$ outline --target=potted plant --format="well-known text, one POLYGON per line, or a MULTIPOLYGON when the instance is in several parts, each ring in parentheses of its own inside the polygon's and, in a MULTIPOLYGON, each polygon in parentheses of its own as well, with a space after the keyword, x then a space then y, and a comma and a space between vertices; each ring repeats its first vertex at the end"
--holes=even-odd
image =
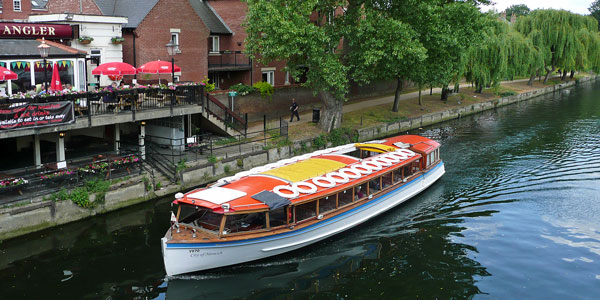
POLYGON ((120 44, 124 42, 126 40, 122 37, 112 37, 111 40, 112 43, 115 44, 120 44))
POLYGON ((78 38, 78 41, 82 44, 90 44, 94 39, 93 37, 87 36, 82 36, 78 38))

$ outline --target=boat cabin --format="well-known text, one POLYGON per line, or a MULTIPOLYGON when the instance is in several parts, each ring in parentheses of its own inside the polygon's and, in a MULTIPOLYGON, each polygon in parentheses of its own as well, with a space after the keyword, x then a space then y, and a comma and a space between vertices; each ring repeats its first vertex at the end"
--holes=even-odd
POLYGON ((199 237, 204 240, 217 239, 232 239, 247 238, 301 228, 344 212, 407 184, 440 162, 439 146, 437 142, 418 136, 400 136, 386 140, 340 147, 328 152, 321 150, 309 155, 300 156, 297 160, 286 160, 262 167, 248 173, 242 172, 228 180, 221 181, 211 187, 195 190, 184 195, 180 194, 173 203, 179 206, 172 224, 178 229, 173 234, 173 239, 188 240, 199 237), (395 157, 389 153, 405 153, 395 157))

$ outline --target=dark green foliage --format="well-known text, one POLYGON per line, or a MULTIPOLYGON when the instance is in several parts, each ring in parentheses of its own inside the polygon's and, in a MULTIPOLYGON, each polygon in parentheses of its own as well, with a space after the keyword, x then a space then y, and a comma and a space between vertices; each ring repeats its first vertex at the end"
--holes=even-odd
POLYGON ((74 203, 81 207, 85 208, 89 208, 93 206, 95 204, 89 201, 89 195, 88 190, 84 187, 80 187, 72 190, 70 194, 70 198, 72 201, 74 203))
POLYGON ((252 93, 257 91, 258 90, 254 87, 250 86, 240 83, 237 84, 229 87, 230 90, 233 90, 238 92, 240 96, 244 96, 252 93))
POLYGON ((258 90, 263 98, 269 97, 270 100, 274 92, 274 88, 271 84, 267 82, 260 81, 255 83, 254 82, 253 87, 254 89, 258 90))
POLYGON ((512 5, 505 10, 506 16, 506 20, 510 21, 512 18, 513 13, 516 17, 528 15, 530 13, 530 9, 524 4, 515 4, 517 5, 512 5))
POLYGON ((600 21, 600 0, 596 0, 594 1, 593 1, 588 9, 590 12, 591 16, 595 18, 599 23, 600 21))

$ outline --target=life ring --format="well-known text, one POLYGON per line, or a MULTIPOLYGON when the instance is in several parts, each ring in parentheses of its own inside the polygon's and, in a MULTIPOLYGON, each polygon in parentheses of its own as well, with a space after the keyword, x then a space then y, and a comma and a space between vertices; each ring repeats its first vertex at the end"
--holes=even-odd
POLYGON ((313 184, 309 182, 297 182, 292 184, 292 188, 299 192, 299 193, 310 194, 317 192, 317 187, 313 184), (308 187, 308 189, 304 189, 299 187, 301 186, 308 187))
POLYGON ((361 163, 361 165, 367 168, 369 168, 373 171, 378 171, 382 169, 383 168, 382 164, 376 161, 372 160, 366 160, 361 163))
POLYGON ((284 185, 278 185, 280 186, 276 186, 273 190, 273 192, 282 197, 287 198, 294 198, 299 196, 299 191, 290 186, 284 185), (281 192, 281 190, 286 190, 292 192, 291 194, 281 192))
POLYGON ((362 177, 362 173, 358 171, 351 168, 343 168, 337 171, 337 172, 345 175, 351 179, 358 179, 362 177))
POLYGON ((371 158, 370 161, 374 161, 379 163, 385 167, 388 167, 393 165, 395 163, 389 160, 384 157, 379 156, 377 157, 371 158))
POLYGON ((337 183, 333 179, 321 176, 320 177, 316 177, 312 179, 312 181, 315 185, 326 188, 330 188, 336 186, 337 183), (321 181, 325 181, 325 183, 323 182, 321 181))
POLYGON ((387 153, 381 156, 381 157, 386 159, 393 163, 397 163, 401 161, 402 159, 399 157, 395 155, 392 155, 392 153, 387 153))
POLYGON ((409 156, 410 157, 412 157, 416 155, 413 151, 406 149, 399 149, 394 152, 396 153, 403 153, 409 156))
POLYGON ((409 158, 409 156, 407 154, 403 153, 394 152, 390 152, 389 155, 392 156, 398 157, 401 160, 405 160, 409 158))
POLYGON ((343 174, 339 172, 331 172, 327 174, 324 177, 331 179, 336 182, 342 184, 346 183, 350 181, 350 178, 344 174, 343 174))
POLYGON ((362 174, 367 175, 372 173, 372 169, 369 167, 365 167, 361 165, 363 164, 355 164, 357 165, 352 165, 351 164, 350 169, 362 174))

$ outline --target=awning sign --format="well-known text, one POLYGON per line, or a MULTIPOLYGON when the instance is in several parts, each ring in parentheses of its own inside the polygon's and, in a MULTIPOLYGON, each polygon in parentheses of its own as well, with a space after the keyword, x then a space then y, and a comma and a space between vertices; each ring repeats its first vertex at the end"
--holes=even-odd
POLYGON ((74 123, 75 120, 74 115, 73 103, 68 101, 61 102, 57 102, 34 104, 26 104, 10 108, 0 108, 0 130, 6 130, 52 126, 74 123))
POLYGON ((73 37, 72 29, 70 25, 58 24, 25 23, 0 22, 0 38, 41 38, 43 37, 47 39, 69 39, 73 37))

